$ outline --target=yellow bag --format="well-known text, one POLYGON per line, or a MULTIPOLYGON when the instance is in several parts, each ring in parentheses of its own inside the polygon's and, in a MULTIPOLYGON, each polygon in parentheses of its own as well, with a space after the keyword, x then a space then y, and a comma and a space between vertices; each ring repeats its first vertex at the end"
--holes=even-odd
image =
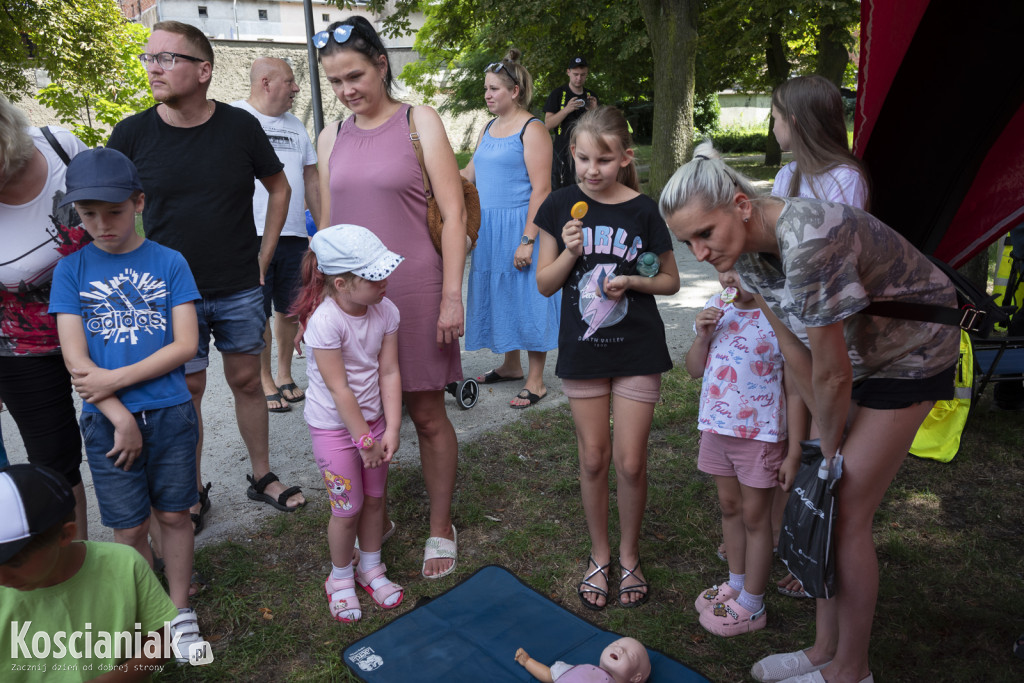
POLYGON ((949 463, 959 450, 961 434, 967 421, 970 408, 974 365, 972 345, 968 333, 961 329, 960 352, 955 377, 955 394, 953 400, 938 400, 921 425, 910 449, 910 453, 916 456, 949 463))

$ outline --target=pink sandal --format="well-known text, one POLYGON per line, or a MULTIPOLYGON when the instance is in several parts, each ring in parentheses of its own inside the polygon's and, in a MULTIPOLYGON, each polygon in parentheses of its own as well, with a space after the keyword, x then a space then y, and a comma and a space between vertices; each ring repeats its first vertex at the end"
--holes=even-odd
POLYGON ((355 589, 354 579, 335 579, 329 576, 325 582, 325 590, 332 618, 343 623, 355 623, 362 617, 350 618, 342 616, 344 612, 355 610, 362 610, 357 596, 342 597, 338 594, 345 589, 355 589))
POLYGON ((378 578, 386 578, 386 564, 381 563, 364 574, 357 569, 355 577, 356 583, 367 591, 378 606, 383 609, 391 609, 400 605, 404 598, 404 589, 399 585, 388 580, 388 584, 374 590, 371 586, 372 581, 378 578), (402 593, 398 601, 390 605, 386 604, 387 599, 396 593, 402 593))
POLYGON ((734 599, 730 599, 724 602, 719 602, 709 609, 704 610, 699 617, 699 624, 710 633, 724 637, 730 637, 762 629, 766 624, 766 610, 763 605, 758 612, 750 612, 743 607, 734 599))

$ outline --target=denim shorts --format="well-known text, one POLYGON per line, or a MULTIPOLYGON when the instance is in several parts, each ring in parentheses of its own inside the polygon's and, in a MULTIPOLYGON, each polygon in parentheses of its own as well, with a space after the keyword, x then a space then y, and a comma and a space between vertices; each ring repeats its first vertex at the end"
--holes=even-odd
POLYGON ((114 442, 114 426, 102 413, 84 412, 79 420, 103 525, 115 529, 131 529, 143 523, 150 515, 150 507, 171 513, 187 510, 199 501, 196 480, 196 451, 198 440, 198 420, 191 401, 174 406, 134 413, 143 442, 143 451, 128 472, 114 466, 117 457, 106 457, 114 442))
POLYGON ((209 364, 209 346, 211 332, 217 349, 222 353, 260 354, 265 345, 263 336, 267 320, 263 313, 263 294, 261 286, 219 297, 205 297, 196 302, 199 336, 197 355, 185 364, 185 374, 191 374, 205 369, 209 364))
POLYGON ((282 236, 279 240, 272 260, 264 277, 263 296, 263 307, 265 318, 270 318, 272 310, 286 315, 291 307, 301 284, 301 266, 303 258, 309 247, 309 241, 306 237, 282 236))

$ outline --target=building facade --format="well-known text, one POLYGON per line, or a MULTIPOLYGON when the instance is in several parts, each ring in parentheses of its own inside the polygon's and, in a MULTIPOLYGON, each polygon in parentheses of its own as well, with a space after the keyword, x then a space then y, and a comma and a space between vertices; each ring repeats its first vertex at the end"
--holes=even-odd
MULTIPOLYGON (((174 20, 198 27, 211 39, 289 43, 305 43, 310 32, 306 28, 303 0, 119 0, 122 12, 129 20, 151 27, 159 21, 174 20)), ((357 0, 355 8, 343 10, 323 0, 312 0, 313 32, 323 30, 331 23, 355 14, 361 14, 380 31, 383 16, 370 13, 365 7, 367 0, 357 0)), ((386 47, 411 49, 416 31, 422 26, 424 19, 421 13, 411 16, 412 32, 394 39, 382 36, 386 47)))

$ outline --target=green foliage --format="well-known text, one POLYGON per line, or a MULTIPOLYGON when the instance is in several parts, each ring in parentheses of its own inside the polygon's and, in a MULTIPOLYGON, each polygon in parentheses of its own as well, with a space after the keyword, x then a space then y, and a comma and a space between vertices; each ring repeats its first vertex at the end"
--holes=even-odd
POLYGON ((709 135, 720 130, 720 116, 721 108, 718 99, 717 94, 713 92, 701 94, 699 92, 695 98, 694 111, 694 126, 695 130, 702 134, 709 135))
MULTIPOLYGON (((860 24, 860 0, 765 0, 755 3, 748 0, 707 0, 700 21, 699 29, 702 37, 701 52, 698 61, 698 88, 716 90, 733 87, 754 92, 769 92, 781 81, 792 76, 826 72, 826 54, 831 55, 829 41, 840 41, 844 48, 854 49, 853 30, 860 24), (781 54, 771 55, 773 45, 782 48, 781 54), (774 56, 776 64, 769 63, 774 56)), ((853 85, 856 81, 856 68, 846 57, 843 85, 853 85)))
POLYGON ((148 29, 125 21, 115 0, 38 0, 27 2, 0 1, 0 91, 16 102, 31 87, 24 70, 34 68, 46 70, 52 82, 37 94, 37 100, 56 111, 61 122, 69 126, 82 141, 91 146, 105 139, 105 130, 129 113, 152 104, 144 68, 136 58, 148 36, 148 29))
POLYGON ((711 131, 710 136, 713 141, 715 148, 724 154, 747 153, 764 153, 768 133, 766 127, 753 128, 741 127, 729 127, 715 131, 711 131))
POLYGON ((38 93, 37 100, 58 112, 61 122, 70 125, 77 137, 90 147, 100 144, 106 139, 107 131, 128 115, 154 105, 145 70, 137 58, 147 40, 149 31, 141 25, 129 23, 123 25, 126 41, 120 45, 120 68, 116 74, 117 81, 108 80, 92 84, 97 88, 92 91, 85 90, 77 80, 65 77, 53 81, 38 93), (97 128, 96 123, 103 124, 103 129, 97 128))
MULTIPOLYGON (((514 5, 494 0, 438 0, 423 7, 426 22, 417 34, 414 46, 422 58, 419 62, 406 66, 400 77, 429 97, 444 96, 440 108, 455 112, 477 110, 483 106, 483 70, 489 64, 502 58, 511 46, 523 52, 521 60, 534 78, 533 110, 540 111, 547 93, 566 82, 565 69, 570 58, 579 54, 586 56, 591 65, 591 75, 587 83, 603 103, 632 103, 650 101, 653 94, 651 52, 642 17, 635 2, 628 0, 611 1, 583 0, 572 5, 553 4, 545 0, 522 0, 514 5)), ((406 20, 410 3, 400 3, 401 7, 385 20, 385 34, 406 20)), ((380 0, 370 3, 371 10, 390 12, 380 0)))

